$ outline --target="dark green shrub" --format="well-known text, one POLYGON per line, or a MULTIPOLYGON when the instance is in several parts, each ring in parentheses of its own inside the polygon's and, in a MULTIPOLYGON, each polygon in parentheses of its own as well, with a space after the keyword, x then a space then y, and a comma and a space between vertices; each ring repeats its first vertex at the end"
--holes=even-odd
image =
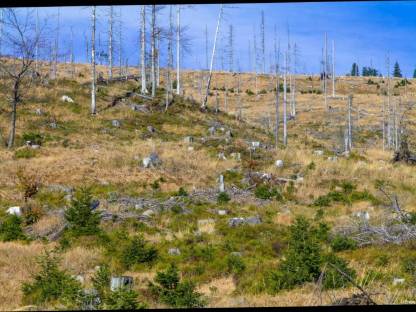
POLYGON ((401 262, 402 270, 406 273, 413 275, 416 277, 416 256, 412 255, 414 256, 407 256, 401 260, 401 262))
POLYGON ((149 284, 149 288, 154 297, 161 302, 176 308, 197 308, 205 306, 205 300, 203 299, 201 294, 195 291, 195 286, 191 282, 187 281, 180 282, 179 273, 175 265, 171 265, 165 272, 157 272, 155 280, 156 284, 152 283, 149 284))
POLYGON ((259 94, 267 94, 267 90, 263 89, 259 91, 259 94))
POLYGON ((188 196, 188 194, 184 188, 182 187, 178 188, 180 189, 175 193, 175 196, 188 196))
POLYGON ((407 213, 407 216, 405 222, 413 225, 416 225, 416 212, 409 212, 411 213, 407 213))
POLYGON ((340 235, 336 235, 331 242, 331 247, 333 251, 337 252, 347 250, 352 250, 357 248, 357 244, 356 241, 350 238, 340 235))
POLYGON ((22 138, 24 142, 25 145, 26 141, 30 141, 32 144, 41 145, 43 142, 43 137, 40 133, 30 132, 24 132, 22 138))
POLYGON ((68 223, 68 228, 75 236, 96 234, 100 231, 99 227, 100 221, 100 214, 96 212, 91 209, 92 202, 92 198, 91 191, 87 188, 81 188, 76 192, 74 197, 71 201, 71 205, 65 212, 65 218, 68 223))
POLYGON ((23 301, 30 304, 58 303, 70 308, 79 308, 82 302, 83 296, 82 289, 80 283, 72 277, 66 272, 59 269, 58 266, 59 259, 56 255, 46 252, 39 259, 41 270, 33 276, 33 282, 23 283, 22 287, 23 295, 23 301))
POLYGON ((92 282, 94 287, 97 291, 100 297, 101 298, 105 298, 108 292, 109 292, 111 277, 111 273, 109 268, 108 265, 103 265, 101 266, 100 266, 98 270, 97 270, 92 278, 92 282))
MULTIPOLYGON (((308 220, 303 217, 298 217, 290 227, 288 248, 285 252, 285 257, 280 263, 277 270, 270 272, 266 278, 267 290, 273 294, 283 289, 290 289, 294 287, 305 283, 315 281, 321 274, 324 266, 328 261, 353 278, 355 277, 355 272, 347 267, 347 263, 333 254, 322 255, 322 248, 318 234, 321 230, 310 224, 308 220)), ((327 263, 325 267, 325 275, 329 280, 322 285, 327 288, 333 288, 344 287, 347 280, 338 273, 329 268, 327 263)), ((319 226, 325 230, 328 226, 319 226)))
POLYGON ((244 271, 246 267, 244 262, 242 258, 240 256, 234 255, 229 255, 227 258, 226 263, 227 261, 227 268, 228 272, 236 274, 239 274, 244 271))
POLYGON ((268 285, 268 290, 272 292, 277 292, 283 289, 290 289, 297 285, 300 285, 306 282, 310 282, 316 279, 320 274, 321 257, 320 252, 320 246, 317 239, 314 236, 311 230, 311 226, 307 220, 303 217, 298 217, 290 227, 289 246, 285 253, 285 259, 280 263, 277 271, 270 272, 267 279, 268 285))
POLYGON ((307 165, 307 169, 310 170, 314 170, 316 167, 316 165, 313 161, 311 162, 307 165))
POLYGON ((319 207, 326 207, 330 205, 331 201, 329 197, 325 195, 320 195, 313 203, 313 205, 319 207))
POLYGON ((250 96, 254 95, 254 92, 249 89, 245 89, 247 90, 245 91, 248 96, 250 96))
POLYGON ((140 263, 149 263, 157 258, 157 250, 153 247, 147 245, 143 237, 138 234, 131 239, 129 241, 123 248, 121 252, 121 261, 125 268, 129 269, 134 265, 140 263))
POLYGON ((220 203, 220 204, 229 202, 231 199, 229 195, 225 192, 220 192, 217 197, 217 202, 220 203))
POLYGON ((174 205, 173 207, 172 205, 171 211, 176 214, 179 214, 183 212, 183 208, 179 205, 174 205))
POLYGON ((347 286, 350 282, 347 277, 346 277, 338 271, 343 272, 353 280, 354 280, 356 276, 356 272, 352 269, 349 268, 347 262, 344 260, 331 253, 323 257, 323 263, 326 264, 326 268, 324 278, 322 283, 323 289, 330 289, 343 288, 347 286), (332 267, 335 266, 336 268, 332 267))
POLYGON ((110 292, 108 296, 104 299, 104 303, 103 308, 107 310, 131 310, 142 309, 146 308, 146 305, 138 301, 138 295, 136 291, 122 287, 120 287, 114 291, 110 292))
POLYGON ((19 217, 15 215, 7 215, 4 219, 2 223, 0 223, 0 240, 3 241, 24 240, 26 237, 22 229, 22 219, 19 217))
POLYGON ((155 191, 160 189, 160 184, 158 180, 156 180, 150 184, 151 188, 155 191))
POLYGON ((379 255, 376 259, 375 263, 377 266, 384 267, 388 265, 390 260, 388 255, 387 257, 387 255, 385 254, 379 255))
POLYGON ((275 198, 278 200, 282 200, 283 198, 279 191, 274 187, 275 188, 270 188, 270 187, 264 184, 262 184, 257 186, 254 193, 257 198, 262 199, 268 199, 275 198))

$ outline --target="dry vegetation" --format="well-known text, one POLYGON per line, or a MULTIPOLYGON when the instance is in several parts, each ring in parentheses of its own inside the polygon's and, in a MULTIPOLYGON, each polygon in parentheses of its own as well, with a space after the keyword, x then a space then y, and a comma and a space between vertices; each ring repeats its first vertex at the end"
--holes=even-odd
MULTIPOLYGON (((134 196, 158 196, 166 199, 182 186, 188 191, 216 186, 218 176, 230 168, 241 168, 245 161, 239 162, 226 155, 228 160, 219 160, 216 154, 227 146, 208 146, 199 142, 199 137, 208 137, 208 121, 217 119, 232 128, 237 137, 234 142, 256 140, 272 144, 272 131, 274 120, 274 80, 267 76, 259 76, 258 90, 266 89, 266 94, 248 95, 245 91, 249 89, 254 92, 254 75, 242 74, 241 98, 245 122, 242 126, 233 116, 237 110, 236 77, 225 73, 214 73, 212 86, 234 88, 234 93, 229 92, 228 107, 229 115, 198 112, 196 108, 165 116, 159 123, 156 115, 151 118, 133 111, 123 103, 107 109, 113 95, 119 95, 136 87, 137 83, 131 81, 99 87, 97 104, 99 113, 96 117, 89 116, 89 67, 77 64, 74 82, 69 76, 68 65, 61 64, 58 69, 61 78, 46 85, 39 84, 27 92, 24 103, 18 107, 17 134, 18 147, 12 150, 0 149, 0 216, 8 207, 23 205, 23 198, 17 187, 16 171, 21 168, 40 177, 42 186, 34 200, 45 212, 60 208, 66 201, 47 192, 47 186, 57 184, 78 188, 81 184, 91 186, 95 197, 100 199, 102 208, 118 212, 118 207, 110 205, 106 200, 111 192, 134 196), (40 149, 31 151, 26 158, 18 152, 24 150, 23 133, 40 132, 45 139, 40 149), (156 151, 163 163, 161 167, 147 170, 141 166, 141 159, 156 151), (194 150, 189 150, 183 138, 190 135, 195 137, 194 150), (59 98, 65 94, 71 96, 76 103, 62 103, 59 98), (157 193, 149 185, 163 178, 157 193), (110 122, 115 119, 121 122, 121 128, 113 128, 110 122), (152 125, 157 133, 148 135, 146 127, 152 125), (40 117, 34 113, 39 107, 43 113, 40 117), (56 122, 57 129, 48 126, 52 121, 56 122), (267 128, 267 117, 271 121, 267 128)), ((295 216, 301 214, 313 219, 318 208, 311 206, 316 198, 329 192, 333 181, 350 181, 361 191, 366 190, 376 198, 383 199, 374 184, 378 180, 388 181, 393 187, 404 210, 416 212, 416 200, 414 166, 391 163, 392 151, 382 150, 381 131, 381 111, 385 81, 381 78, 372 78, 381 88, 367 84, 368 78, 356 77, 338 77, 336 95, 342 97, 353 94, 353 106, 360 113, 354 112, 353 154, 350 158, 340 157, 334 162, 327 159, 343 146, 342 129, 345 124, 346 99, 327 99, 332 111, 326 113, 322 94, 301 94, 305 91, 320 88, 319 77, 297 76, 297 116, 295 121, 288 121, 289 146, 267 152, 272 155, 254 169, 287 178, 297 174, 303 176, 303 181, 295 184, 295 199, 284 202, 273 201, 265 206, 228 204, 231 216, 259 214, 265 223, 258 227, 257 236, 246 246, 240 244, 247 267, 246 277, 239 281, 215 268, 214 272, 195 273, 205 263, 201 261, 194 265, 183 262, 182 275, 196 280, 199 290, 207 296, 210 307, 251 306, 281 306, 330 304, 336 298, 348 296, 357 291, 354 287, 333 291, 324 292, 320 299, 315 292, 315 284, 310 284, 274 295, 257 292, 262 280, 261 272, 274 267, 280 261, 271 249, 271 243, 280 238, 262 237, 262 231, 269 233, 271 228, 280 230, 293 222, 295 216), (278 159, 284 160, 284 168, 277 168, 273 162, 278 159), (316 149, 324 150, 324 155, 314 155, 316 149)), ((154 268, 143 267, 121 274, 134 276, 137 289, 143 286, 141 281, 152 279, 156 271, 165 266, 161 262, 174 259, 166 253, 169 247, 188 248, 187 241, 195 230, 200 230, 207 244, 215 248, 222 245, 228 217, 216 216, 209 212, 218 205, 213 204, 195 208, 192 215, 183 217, 167 213, 154 217, 153 230, 144 231, 146 240, 156 245, 163 259, 154 268), (198 222, 213 217, 215 222, 198 222)), ((365 247, 339 253, 357 270, 358 280, 365 278, 367 271, 376 270, 381 276, 367 283, 366 290, 382 293, 372 298, 379 303, 404 303, 414 300, 412 293, 411 276, 402 273, 400 263, 406 257, 416 252, 413 244, 403 246, 365 247), (392 278, 404 276, 408 282, 401 286, 392 286, 392 278), (379 266, 376 261, 381 257, 388 257, 388 265, 379 266)), ((50 248, 57 243, 33 241, 28 243, 0 242, 0 310, 16 309, 21 306, 21 282, 29 280, 36 258, 44 248, 50 248)), ((64 253, 61 265, 71 273, 89 275, 104 258, 104 251, 87 240, 80 240, 64 253)), ((335 228, 347 224, 354 212, 369 211, 373 219, 385 213, 385 206, 363 199, 352 204, 336 203, 324 208, 323 220, 335 228)), ((63 221, 56 216, 46 215, 33 225, 33 232, 40 237, 57 226, 63 221)), ((200 96, 197 85, 200 73, 184 72, 185 95, 197 100, 200 96)), ((411 85, 394 89, 402 96, 393 96, 393 101, 409 101, 415 97, 416 83, 411 79, 411 85)), ((8 105, 3 100, 0 104, 0 132, 6 133, 8 122, 8 105)), ((220 109, 224 110, 224 91, 219 91, 220 109)), ((215 107, 215 96, 210 96, 208 106, 215 107)), ((117 229, 118 225, 105 224, 106 230, 117 229)), ((140 230, 126 226, 132 234, 140 230)))

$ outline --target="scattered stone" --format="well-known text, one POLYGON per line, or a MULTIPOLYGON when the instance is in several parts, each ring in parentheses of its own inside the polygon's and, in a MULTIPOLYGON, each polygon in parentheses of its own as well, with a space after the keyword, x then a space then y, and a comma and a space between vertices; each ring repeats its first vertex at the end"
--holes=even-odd
POLYGON ((169 248, 168 253, 170 255, 180 255, 181 253, 179 249, 180 248, 169 248))
POLYGON ((218 215, 219 215, 223 216, 228 214, 228 210, 219 210, 217 211, 218 215))
POLYGON ((184 142, 189 144, 194 142, 194 138, 191 136, 187 136, 184 138, 184 142))
POLYGON ((116 120, 112 120, 112 126, 115 127, 119 128, 121 125, 120 121, 116 120))
POLYGON ((210 127, 208 130, 209 133, 212 137, 215 133, 215 127, 210 127))
POLYGON ((15 207, 11 207, 6 210, 7 213, 13 215, 20 216, 22 215, 22 211, 21 207, 17 206, 13 206, 15 207))
POLYGON ((296 181, 298 183, 300 183, 304 181, 304 177, 301 176, 297 176, 296 181))
POLYGON ((43 111, 39 108, 38 107, 35 111, 35 114, 39 116, 43 115, 43 111))
POLYGON ((322 156, 323 155, 323 151, 321 150, 316 150, 315 149, 314 154, 318 156, 322 156))
POLYGON ((370 215, 368 211, 362 211, 354 213, 355 218, 356 217, 364 220, 367 221, 370 219, 370 215))
POLYGON ((57 123, 56 122, 52 122, 49 124, 50 128, 55 129, 57 128, 57 123))
POLYGON ((245 219, 245 222, 249 224, 261 224, 261 220, 260 217, 256 216, 252 217, 250 217, 245 219))
POLYGON ((231 227, 234 227, 245 224, 245 219, 241 217, 237 217, 229 219, 228 225, 231 227))
POLYGON ((337 160, 337 156, 331 156, 326 159, 329 161, 336 162, 337 160))
POLYGON ((120 288, 131 288, 133 284, 133 277, 129 276, 114 276, 116 277, 111 277, 111 281, 110 286, 111 291, 114 291, 120 288))
POLYGON ((277 165, 275 166, 279 168, 283 167, 283 160, 276 160, 275 165, 277 165))
POLYGON ((229 223, 227 224, 231 227, 234 227, 246 224, 256 225, 257 224, 261 224, 261 220, 260 217, 256 216, 252 217, 245 218, 241 217, 237 217, 229 219, 229 223))
POLYGON ((144 211, 142 215, 143 216, 147 218, 148 218, 152 217, 155 213, 153 210, 149 209, 145 211, 144 211))
POLYGON ((73 277, 76 279, 74 280, 76 280, 82 284, 84 284, 85 280, 85 278, 81 275, 77 275, 73 277))
POLYGON ((404 284, 405 280, 404 278, 394 278, 393 280, 393 284, 394 286, 399 285, 400 285, 404 284))
POLYGON ((96 199, 92 201, 90 205, 90 209, 93 210, 95 210, 100 205, 100 201, 97 199, 96 199))
POLYGON ((132 104, 131 107, 132 110, 135 111, 146 113, 149 113, 149 110, 146 105, 142 105, 132 104))
POLYGON ((149 156, 149 157, 144 158, 142 162, 144 167, 146 168, 155 167, 159 166, 161 164, 161 160, 160 160, 158 155, 155 153, 151 153, 149 156))
POLYGON ((332 303, 333 305, 344 306, 349 306, 368 305, 375 305, 375 303, 368 297, 365 294, 362 293, 358 294, 353 294, 351 297, 343 298, 337 300, 332 303))
POLYGON ((192 146, 188 146, 188 151, 194 151, 194 147, 192 146))
POLYGON ((66 95, 64 95, 61 97, 61 101, 65 102, 74 103, 73 99, 66 95))
POLYGON ((260 146, 260 142, 258 141, 252 141, 251 143, 251 147, 255 149, 255 148, 259 148, 260 146))
POLYGON ((72 187, 65 186, 60 184, 52 184, 47 187, 48 191, 53 192, 61 192, 69 194, 72 194, 74 190, 72 187))
POLYGON ((230 255, 232 256, 241 257, 242 255, 242 253, 240 252, 231 252, 230 255))
POLYGON ((226 160, 227 159, 224 154, 223 152, 219 152, 217 156, 219 160, 226 160))
POLYGON ((157 132, 156 131, 156 129, 152 126, 150 124, 147 128, 148 132, 153 133, 157 132))
POLYGON ((30 147, 32 149, 40 149, 40 145, 36 144, 31 144, 30 147))
POLYGON ((222 133, 223 131, 224 133, 225 129, 224 127, 220 127, 219 129, 222 133))
POLYGON ((233 137, 233 134, 231 130, 227 130, 225 134, 226 136, 226 137, 230 138, 233 137))

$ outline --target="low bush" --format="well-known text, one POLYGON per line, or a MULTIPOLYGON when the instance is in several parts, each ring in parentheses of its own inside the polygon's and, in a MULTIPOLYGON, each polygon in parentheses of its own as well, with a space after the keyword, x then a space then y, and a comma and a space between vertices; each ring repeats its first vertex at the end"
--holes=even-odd
POLYGON ((157 258, 157 251, 153 246, 148 246, 143 237, 139 235, 137 235, 128 240, 128 242, 121 248, 121 261, 125 268, 130 269, 134 264, 145 263, 150 263, 157 258))
POLYGON ((22 229, 22 219, 19 217, 15 215, 7 215, 1 223, 0 221, 0 240, 3 241, 24 240, 26 237, 22 229))
POLYGON ((14 154, 15 159, 24 158, 26 159, 35 157, 37 155, 36 150, 34 150, 30 148, 22 148, 17 150, 16 150, 14 154))
POLYGON ((29 141, 33 144, 40 145, 43 143, 43 137, 40 133, 34 132, 25 132, 24 134, 23 132, 22 138, 24 142, 22 143, 24 144, 28 141, 29 141))
POLYGON ((100 231, 99 227, 100 221, 100 214, 92 210, 91 208, 93 201, 90 189, 86 188, 81 188, 76 191, 74 197, 71 201, 71 205, 65 212, 65 218, 68 223, 68 228, 71 233, 76 236, 83 235, 91 235, 96 234, 100 231))
POLYGON ((254 92, 249 89, 245 89, 247 90, 245 91, 248 96, 253 96, 254 94, 254 92))
POLYGON ((410 274, 416 277, 416 256, 414 255, 410 255, 401 259, 401 265, 403 272, 410 274))
POLYGON ((225 192, 220 192, 217 197, 217 202, 221 204, 229 202, 231 199, 229 195, 225 192))
POLYGON ((157 300, 174 308, 197 308, 204 307, 206 303, 201 294, 196 291, 193 283, 186 281, 180 282, 179 273, 175 265, 170 265, 166 271, 162 272, 157 272, 155 283, 149 282, 149 288, 152 294, 157 300))
POLYGON ((229 273, 238 274, 242 273, 245 270, 246 266, 243 260, 240 256, 236 255, 230 255, 226 258, 227 268, 227 269, 229 273))
POLYGON ((254 193, 257 198, 262 199, 270 199, 274 198, 278 200, 282 200, 282 196, 279 191, 275 187, 271 188, 268 186, 264 184, 262 184, 257 186, 254 193))
POLYGON ((60 270, 58 266, 59 258, 55 255, 46 251, 39 259, 39 263, 41 268, 39 272, 33 276, 33 282, 22 283, 23 301, 30 304, 58 303, 63 305, 68 308, 77 309, 82 305, 83 295, 81 284, 65 271, 60 270))
POLYGON ((103 309, 110 310, 133 310, 142 309, 146 308, 146 304, 139 302, 138 298, 138 294, 136 291, 122 287, 120 287, 114 291, 110 292, 108 296, 104 300, 104 304, 102 305, 103 309))
POLYGON ((188 194, 184 188, 182 187, 180 187, 178 191, 173 195, 176 196, 184 196, 182 197, 188 196, 188 194))
POLYGON ((337 235, 332 239, 331 243, 331 247, 334 252, 337 252, 347 250, 352 250, 357 248, 357 242, 352 239, 341 235, 337 235))

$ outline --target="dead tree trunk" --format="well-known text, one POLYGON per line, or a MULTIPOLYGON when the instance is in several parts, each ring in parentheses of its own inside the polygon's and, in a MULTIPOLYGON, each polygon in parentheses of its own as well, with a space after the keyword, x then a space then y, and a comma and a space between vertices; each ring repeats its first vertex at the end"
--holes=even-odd
POLYGON ((94 5, 92 8, 92 36, 91 41, 92 49, 92 56, 91 60, 92 70, 92 82, 91 101, 91 114, 95 115, 96 113, 96 74, 95 47, 95 42, 96 22, 96 8, 94 5))
POLYGON ((215 34, 213 48, 211 58, 210 68, 207 85, 206 91, 203 103, 202 102, 201 108, 204 109, 207 107, 207 102, 209 93, 210 83, 211 83, 213 66, 215 54, 216 44, 219 31, 220 27, 220 23, 222 18, 223 8, 223 4, 221 4, 217 22, 217 25, 215 34))
POLYGON ((145 22, 146 14, 145 10, 147 6, 143 5, 141 7, 141 92, 142 94, 146 94, 148 93, 146 83, 146 66, 145 62, 146 46, 146 34, 145 36, 146 28, 146 24, 145 22))
POLYGON ((111 79, 113 75, 113 6, 110 6, 109 17, 109 45, 108 49, 109 61, 109 74, 108 72, 109 79, 111 79))
POLYGON ((180 51, 181 53, 180 46, 181 33, 180 14, 180 9, 181 9, 180 5, 177 5, 177 35, 176 58, 176 70, 177 68, 176 80, 177 84, 176 85, 176 92, 178 96, 180 93, 181 87, 180 82, 181 84, 180 77, 180 51))
POLYGON ((152 10, 151 31, 151 70, 152 90, 152 97, 155 97, 156 93, 156 66, 155 68, 156 56, 155 46, 156 36, 156 5, 152 5, 152 10))
POLYGON ((283 94, 283 142, 284 146, 287 146, 287 76, 288 56, 288 52, 286 52, 285 57, 285 71, 284 75, 283 94))

